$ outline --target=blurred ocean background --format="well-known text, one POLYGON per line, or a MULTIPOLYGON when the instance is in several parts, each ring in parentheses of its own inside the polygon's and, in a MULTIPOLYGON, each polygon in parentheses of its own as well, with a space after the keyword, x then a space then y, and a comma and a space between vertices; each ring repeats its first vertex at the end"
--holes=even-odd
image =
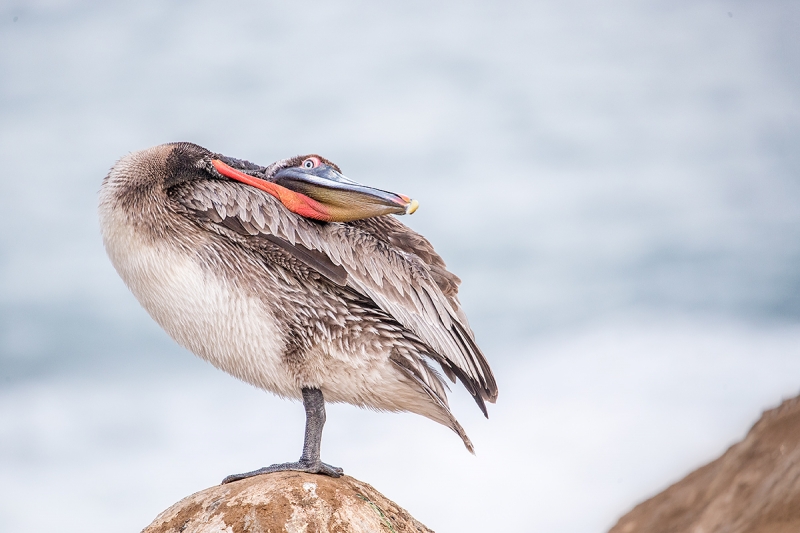
POLYGON ((404 193, 421 201, 419 212, 402 220, 429 238, 462 281, 461 299, 497 375, 501 396, 485 421, 464 392, 454 391, 453 407, 477 447, 473 458, 450 431, 418 416, 369 413, 346 405, 329 407, 322 457, 387 494, 436 531, 603 532, 630 507, 718 455, 744 435, 761 411, 800 391, 800 3, 793 1, 654 1, 442 2, 402 1, 280 2, 4 0, 0 5, 0 177, 4 199, 0 229, 0 531, 137 532, 170 504, 233 473, 297 458, 302 440, 303 406, 276 399, 210 367, 173 343, 143 311, 113 270, 102 248, 96 214, 97 188, 112 163, 129 151, 179 139, 262 164, 297 154, 320 152, 361 183, 404 193))

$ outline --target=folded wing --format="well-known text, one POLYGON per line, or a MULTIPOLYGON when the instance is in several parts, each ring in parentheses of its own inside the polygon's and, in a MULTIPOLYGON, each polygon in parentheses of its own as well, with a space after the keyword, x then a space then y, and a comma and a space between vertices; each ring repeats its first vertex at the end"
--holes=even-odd
POLYGON ((486 415, 485 401, 494 402, 497 396, 497 386, 491 370, 477 345, 457 298, 458 278, 446 270, 443 262, 428 241, 390 216, 345 223, 321 223, 303 218, 289 211, 275 198, 257 189, 235 182, 204 180, 183 184, 171 190, 169 196, 191 216, 202 223, 228 228, 246 241, 249 237, 267 239, 338 285, 349 287, 371 300, 431 348, 431 355, 451 379, 459 378, 486 415))

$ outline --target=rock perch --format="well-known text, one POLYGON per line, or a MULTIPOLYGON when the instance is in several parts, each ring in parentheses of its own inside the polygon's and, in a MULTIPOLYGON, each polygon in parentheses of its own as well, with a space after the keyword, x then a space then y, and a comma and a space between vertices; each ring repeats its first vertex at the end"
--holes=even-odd
POLYGON ((367 484, 348 476, 338 478, 297 472, 278 472, 253 477, 233 483, 211 487, 185 498, 160 514, 142 533, 375 533, 434 533, 430 529, 418 522, 403 509, 367 484))

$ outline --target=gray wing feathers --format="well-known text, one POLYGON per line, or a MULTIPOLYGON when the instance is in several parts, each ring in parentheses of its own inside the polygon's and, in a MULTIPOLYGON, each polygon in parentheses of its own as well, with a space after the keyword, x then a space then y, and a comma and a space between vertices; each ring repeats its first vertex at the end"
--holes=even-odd
MULTIPOLYGON (((345 284, 366 296, 416 335, 435 352, 429 355, 439 362, 449 378, 458 377, 474 397, 484 412, 483 400, 494 401, 497 395, 496 383, 485 359, 477 345, 456 296, 459 279, 447 271, 442 260, 434 251, 429 242, 391 217, 383 217, 345 224, 339 223, 323 224, 292 214, 275 198, 257 189, 233 182, 206 181, 186 184, 172 191, 172 197, 189 209, 218 224, 225 225, 237 232, 255 236, 265 236, 277 245, 280 239, 295 247, 299 244, 312 253, 297 259, 323 266, 310 265, 339 284, 345 284), (321 260, 322 255, 330 261, 321 260)), ((399 365, 421 379, 437 393, 445 394, 434 384, 440 381, 422 370, 415 372, 406 364, 399 365)))

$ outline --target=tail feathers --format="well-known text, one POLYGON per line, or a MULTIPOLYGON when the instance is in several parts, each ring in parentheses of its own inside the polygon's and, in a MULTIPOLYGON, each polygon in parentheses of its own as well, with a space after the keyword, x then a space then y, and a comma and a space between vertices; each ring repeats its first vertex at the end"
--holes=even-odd
POLYGON ((474 446, 463 428, 450 411, 442 385, 441 378, 428 365, 423 366, 433 373, 419 373, 419 367, 414 367, 401 357, 391 357, 392 362, 414 383, 427 395, 433 405, 434 409, 427 409, 423 411, 415 411, 419 414, 448 427, 460 437, 468 451, 474 455, 474 446), (432 387, 428 382, 432 377, 434 382, 432 387))

